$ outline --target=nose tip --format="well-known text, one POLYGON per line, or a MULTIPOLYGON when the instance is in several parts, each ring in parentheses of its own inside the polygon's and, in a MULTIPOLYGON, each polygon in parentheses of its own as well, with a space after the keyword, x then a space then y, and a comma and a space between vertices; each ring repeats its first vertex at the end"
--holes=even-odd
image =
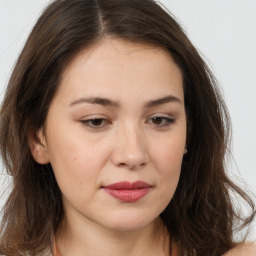
POLYGON ((140 168, 146 165, 149 161, 149 157, 146 148, 145 142, 142 137, 137 135, 133 133, 132 135, 125 135, 121 138, 116 138, 115 148, 112 155, 112 161, 116 166, 121 167, 127 168, 132 170, 135 169, 140 168))
POLYGON ((145 166, 148 162, 148 156, 147 158, 146 154, 140 154, 139 156, 138 152, 132 152, 131 154, 123 152, 116 152, 112 158, 113 162, 116 166, 121 167, 127 168, 132 170, 135 169, 145 166))
POLYGON ((135 169, 142 167, 146 165, 148 161, 146 156, 142 156, 138 157, 139 156, 129 155, 131 156, 127 156, 124 160, 124 158, 119 161, 115 162, 118 164, 116 164, 117 166, 127 168, 132 170, 135 169))

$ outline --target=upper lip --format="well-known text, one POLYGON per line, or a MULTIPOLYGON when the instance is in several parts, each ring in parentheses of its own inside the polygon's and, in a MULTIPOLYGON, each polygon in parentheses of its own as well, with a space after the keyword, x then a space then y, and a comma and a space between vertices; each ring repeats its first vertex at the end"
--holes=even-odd
POLYGON ((111 189, 120 190, 124 189, 128 190, 137 189, 148 188, 152 187, 151 185, 145 182, 141 181, 131 182, 127 181, 124 181, 115 183, 105 186, 104 187, 104 188, 111 189))

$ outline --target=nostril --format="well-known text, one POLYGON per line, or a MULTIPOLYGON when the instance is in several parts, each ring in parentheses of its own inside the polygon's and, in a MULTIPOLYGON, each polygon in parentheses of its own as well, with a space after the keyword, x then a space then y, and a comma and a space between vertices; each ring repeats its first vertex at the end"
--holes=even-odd
POLYGON ((114 165, 125 168, 134 169, 144 167, 149 161, 149 157, 146 151, 146 149, 143 145, 143 143, 139 143, 137 139, 136 143, 131 143, 131 140, 129 144, 129 145, 124 144, 120 145, 120 144, 114 149, 111 156, 111 160, 114 165))
POLYGON ((117 166, 121 167, 125 167, 132 170, 133 169, 135 169, 139 167, 143 167, 147 164, 144 162, 140 163, 137 163, 139 164, 133 163, 119 163, 119 165, 117 166))

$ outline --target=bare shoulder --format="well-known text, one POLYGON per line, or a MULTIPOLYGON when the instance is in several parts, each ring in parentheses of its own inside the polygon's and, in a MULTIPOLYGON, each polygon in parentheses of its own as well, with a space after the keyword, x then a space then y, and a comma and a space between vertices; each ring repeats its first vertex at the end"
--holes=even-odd
POLYGON ((249 242, 237 246, 229 251, 225 254, 222 256, 256 256, 256 242, 249 242))

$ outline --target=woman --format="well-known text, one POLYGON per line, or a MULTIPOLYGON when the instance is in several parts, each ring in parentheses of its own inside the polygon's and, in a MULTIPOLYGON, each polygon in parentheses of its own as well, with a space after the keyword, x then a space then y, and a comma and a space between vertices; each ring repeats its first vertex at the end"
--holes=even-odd
POLYGON ((238 187, 229 180, 224 170, 224 158, 229 139, 229 129, 228 114, 214 78, 210 71, 175 20, 152 0, 56 0, 49 5, 37 22, 16 64, 2 105, 0 119, 1 152, 7 170, 13 178, 13 188, 5 206, 0 239, 1 252, 6 255, 144 255, 255 255, 255 247, 236 242, 232 239, 235 231, 249 225, 254 216, 254 205, 250 198, 238 187), (231 200, 230 192, 235 192, 251 206, 251 215, 245 219, 237 214, 231 200))

